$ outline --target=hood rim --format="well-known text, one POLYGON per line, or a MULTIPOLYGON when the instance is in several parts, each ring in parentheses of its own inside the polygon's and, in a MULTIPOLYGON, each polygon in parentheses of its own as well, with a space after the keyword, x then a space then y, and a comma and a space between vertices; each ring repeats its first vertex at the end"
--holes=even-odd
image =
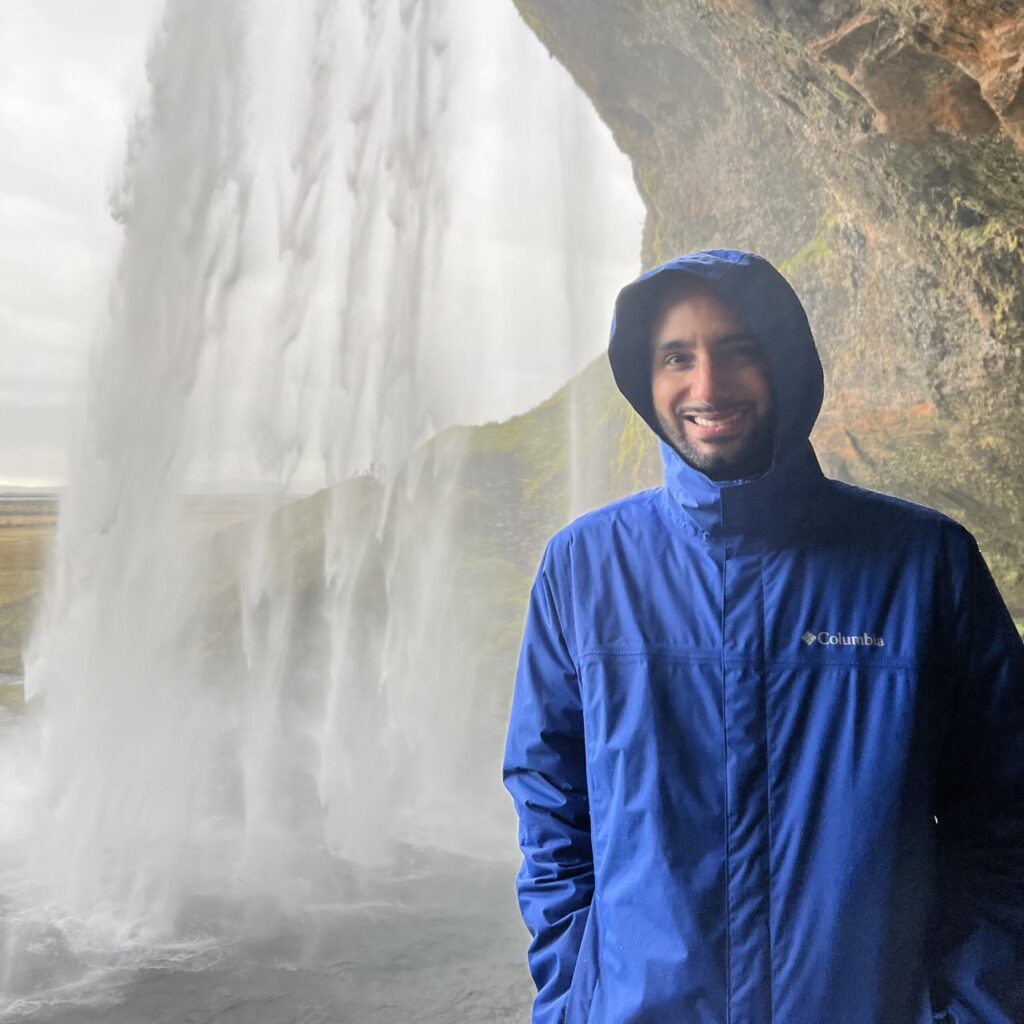
POLYGON ((785 454, 806 442, 817 418, 824 395, 824 373, 804 308, 788 280, 765 258, 742 250, 715 249, 686 254, 650 269, 622 288, 617 297, 608 350, 613 377, 619 390, 660 441, 667 445, 683 463, 707 480, 707 476, 683 459, 661 431, 652 401, 649 339, 658 290, 664 287, 667 275, 683 274, 709 288, 746 324, 768 357, 775 415, 775 433, 772 464, 764 473, 771 472, 785 454))

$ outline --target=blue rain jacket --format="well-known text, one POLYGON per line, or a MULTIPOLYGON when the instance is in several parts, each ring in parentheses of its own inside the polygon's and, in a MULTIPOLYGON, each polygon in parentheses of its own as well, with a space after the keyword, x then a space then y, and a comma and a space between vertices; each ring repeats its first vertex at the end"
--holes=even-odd
POLYGON ((618 385, 655 431, 647 350, 651 310, 666 273, 692 273, 705 279, 757 335, 770 360, 777 417, 774 467, 749 481, 713 483, 664 444, 665 485, 589 513, 556 535, 547 547, 531 596, 512 706, 503 774, 520 816, 519 904, 532 937, 528 960, 537 985, 534 1024, 1015 1024, 1024 1018, 1024 647, 970 534, 937 512, 824 478, 807 437, 822 399, 821 369, 803 310, 787 283, 763 259, 719 250, 678 259, 628 286, 619 297, 610 354, 618 385))

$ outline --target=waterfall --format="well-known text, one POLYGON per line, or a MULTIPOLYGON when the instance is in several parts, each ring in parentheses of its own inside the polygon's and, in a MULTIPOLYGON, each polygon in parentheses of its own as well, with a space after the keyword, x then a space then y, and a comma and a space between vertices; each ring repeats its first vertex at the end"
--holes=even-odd
MULTIPOLYGON (((638 224, 618 262, 607 254, 638 208, 613 217, 593 185, 595 154, 611 141, 566 80, 551 124, 530 124, 539 172, 552 177, 551 195, 531 217, 546 263, 471 232, 477 223, 523 200, 502 186, 500 163, 473 171, 486 148, 466 122, 482 89, 468 79, 483 5, 463 0, 222 0, 169 0, 148 58, 149 99, 130 130, 125 169, 111 203, 125 235, 106 317, 96 336, 49 585, 26 660, 27 722, 4 754, 22 781, 0 783, 0 893, 9 915, 0 932, 0 994, 25 990, 29 947, 57 928, 63 947, 115 950, 173 943, 194 932, 196 900, 268 901, 284 910, 366 899, 365 872, 401 861, 405 849, 430 848, 470 858, 515 860, 514 822, 497 780, 507 681, 473 667, 472 606, 456 569, 473 555, 455 507, 465 437, 453 435, 422 448, 449 425, 511 413, 498 378, 523 336, 536 334, 549 362, 532 394, 539 400, 600 350, 609 305, 595 309, 595 282, 626 278, 636 258, 638 224), (226 495, 241 488, 252 494, 216 531, 195 526, 196 493, 226 495), (475 177, 494 179, 481 207, 475 177)), ((518 41, 490 40, 485 45, 521 47, 541 82, 537 44, 520 24, 518 41)), ((569 436, 587 429, 570 414, 569 436)))

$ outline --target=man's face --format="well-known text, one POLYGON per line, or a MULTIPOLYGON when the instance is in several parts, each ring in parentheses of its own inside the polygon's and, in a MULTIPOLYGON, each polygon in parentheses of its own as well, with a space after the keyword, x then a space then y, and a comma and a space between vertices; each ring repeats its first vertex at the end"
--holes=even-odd
POLYGON ((652 339, 652 392, 654 408, 665 436, 687 462, 714 480, 730 480, 752 475, 770 468, 773 449, 772 393, 764 353, 750 331, 715 294, 702 289, 668 307, 654 328, 652 339))

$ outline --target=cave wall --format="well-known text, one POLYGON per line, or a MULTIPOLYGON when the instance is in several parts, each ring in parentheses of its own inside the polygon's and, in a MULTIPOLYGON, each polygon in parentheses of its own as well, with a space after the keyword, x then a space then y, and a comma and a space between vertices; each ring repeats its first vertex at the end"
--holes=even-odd
POLYGON ((1024 619, 1024 96, 1024 12, 1016 2, 910 0, 671 0, 515 0, 523 18, 587 93, 633 163, 636 184, 647 207, 643 259, 650 266, 681 252, 708 247, 748 248, 766 255, 787 275, 805 302, 826 366, 826 403, 813 440, 828 474, 937 507, 964 522, 977 536, 1017 620, 1024 619))

